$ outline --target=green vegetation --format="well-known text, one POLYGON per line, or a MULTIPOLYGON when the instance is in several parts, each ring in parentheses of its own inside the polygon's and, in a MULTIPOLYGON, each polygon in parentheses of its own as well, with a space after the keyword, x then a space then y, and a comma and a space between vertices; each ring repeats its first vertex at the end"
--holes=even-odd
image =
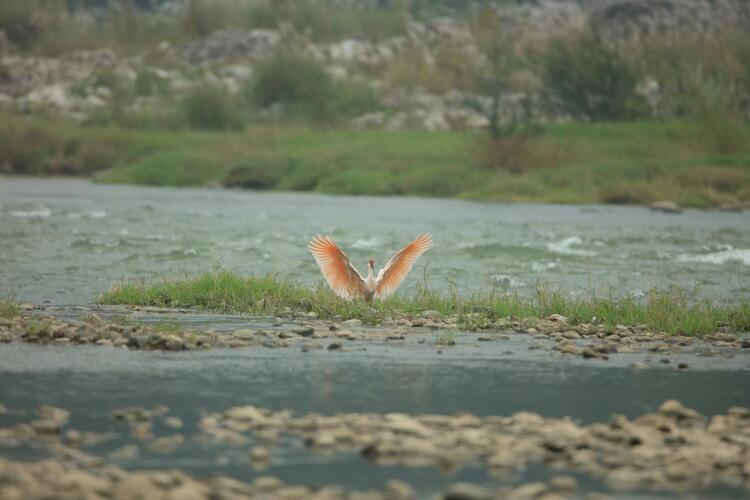
MULTIPOLYGON (((514 32, 503 8, 525 0, 332 2, 320 0, 187 1, 178 9, 162 9, 162 0, 127 2, 99 0, 6 0, 0 7, 0 27, 20 57, 57 56, 81 49, 113 49, 117 61, 131 55, 132 72, 125 78, 117 65, 102 64, 63 82, 76 98, 95 96, 100 105, 88 108, 80 123, 54 116, 40 103, 29 117, 0 112, 0 172, 27 175, 64 174, 94 176, 101 182, 180 186, 220 185, 254 189, 312 191, 343 194, 435 196, 505 202, 602 203, 646 204, 667 199, 687 207, 750 207, 750 34, 740 31, 693 33, 673 32, 612 40, 597 32, 597 25, 552 40, 538 34, 514 32), (251 57, 236 54, 185 65, 184 44, 226 28, 241 30, 267 28, 283 32, 282 41, 251 57), (456 111, 487 119, 489 132, 352 131, 351 120, 376 110, 382 113, 359 122, 384 126, 421 120, 404 114, 398 94, 426 98, 415 110, 422 112, 453 90, 453 97, 442 99, 447 111, 435 113, 455 127, 465 126, 456 111), (323 44, 348 39, 382 42, 383 57, 327 61, 323 44), (447 33, 418 44, 419 27, 408 23, 448 14, 454 22, 438 22, 447 33), (573 123, 538 124, 541 118, 578 120, 573 123), (426 96, 415 88, 425 89, 435 96, 426 96)), ((13 61, 0 66, 0 80, 14 81, 13 61)))
POLYGON ((182 107, 185 114, 185 121, 189 128, 212 130, 237 130, 243 128, 245 120, 239 105, 238 99, 234 98, 218 87, 205 86, 196 89, 183 98, 182 107))
POLYGON ((456 345, 457 332, 452 330, 447 330, 437 335, 435 339, 435 344, 439 346, 443 346, 447 347, 456 345))
POLYGON ((612 330, 616 324, 635 325, 644 324, 655 330, 673 334, 696 335, 714 333, 724 326, 735 332, 750 331, 750 304, 720 305, 705 301, 693 303, 682 292, 653 291, 642 301, 629 297, 568 298, 561 293, 540 288, 534 297, 526 298, 516 295, 498 295, 491 293, 469 297, 440 294, 423 288, 413 297, 398 295, 369 304, 359 301, 347 302, 338 298, 323 284, 312 290, 274 275, 242 277, 226 272, 215 272, 194 277, 145 283, 122 282, 98 298, 100 303, 200 308, 227 313, 238 312, 266 315, 287 315, 298 312, 313 312, 323 319, 341 319, 358 318, 374 324, 388 317, 415 316, 426 310, 436 311, 444 316, 455 315, 465 328, 494 326, 496 321, 506 319, 543 318, 553 314, 565 315, 572 324, 599 322, 612 330))
POLYGON ((15 302, 11 300, 0 300, 0 318, 7 319, 12 319, 20 315, 20 309, 19 305, 15 302))
POLYGON ((642 97, 635 92, 641 76, 634 63, 626 58, 617 48, 609 47, 599 36, 587 34, 570 40, 552 44, 545 58, 543 78, 550 92, 561 104, 568 113, 577 118, 595 121, 617 120, 647 117, 648 109, 642 97))
POLYGON ((127 129, 116 127, 91 128, 53 117, 21 117, 6 115, 0 117, 0 171, 19 174, 93 174, 102 182, 182 186, 223 185, 258 189, 309 190, 327 193, 438 196, 493 201, 571 203, 641 203, 669 199, 683 206, 750 205, 750 127, 744 124, 739 130, 747 140, 741 153, 721 154, 702 141, 700 128, 690 122, 575 123, 543 126, 528 136, 514 136, 499 142, 491 141, 479 132, 463 132, 314 130, 300 126, 257 125, 232 133, 127 129))
POLYGON ((346 118, 350 118, 376 109, 378 105, 375 94, 369 86, 347 81, 335 81, 320 64, 303 55, 283 51, 276 54, 258 67, 256 79, 247 90, 252 100, 260 107, 278 106, 277 114, 288 118, 305 119, 318 123, 330 123, 346 118))
POLYGON ((160 0, 119 1, 114 0, 3 0, 0 10, 0 30, 4 31, 10 42, 26 51, 48 55, 55 55, 66 52, 106 47, 123 54, 141 53, 163 42, 178 43, 185 40, 208 35, 216 30, 228 27, 247 29, 259 28, 276 29, 283 24, 319 43, 337 40, 347 36, 377 40, 405 34, 406 28, 406 2, 392 2, 389 8, 380 8, 364 3, 337 3, 335 7, 315 0, 263 0, 247 1, 225 0, 192 0, 185 2, 186 8, 177 14, 158 12, 160 0), (96 14, 94 19, 81 15, 88 8, 96 14), (108 3, 107 9, 100 8, 108 3))
POLYGON ((24 323, 25 336, 30 337, 50 337, 52 334, 52 328, 53 324, 52 320, 46 319, 48 320, 29 320, 24 323))

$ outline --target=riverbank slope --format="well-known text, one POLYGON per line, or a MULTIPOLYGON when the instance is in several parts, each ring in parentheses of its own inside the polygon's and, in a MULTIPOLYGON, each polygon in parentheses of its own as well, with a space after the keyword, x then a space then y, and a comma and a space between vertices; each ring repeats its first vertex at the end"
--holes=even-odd
POLYGON ((750 154, 745 149, 721 155, 701 127, 689 122, 667 122, 575 123, 547 125, 523 135, 492 143, 481 132, 320 129, 291 125, 254 125, 243 131, 222 133, 156 129, 150 130, 85 126, 59 117, 2 115, 0 122, 0 157, 3 171, 12 174, 93 176, 100 182, 171 186, 224 186, 265 190, 312 191, 337 194, 434 196, 505 202, 647 204, 668 199, 680 206, 737 208, 750 206, 750 154))

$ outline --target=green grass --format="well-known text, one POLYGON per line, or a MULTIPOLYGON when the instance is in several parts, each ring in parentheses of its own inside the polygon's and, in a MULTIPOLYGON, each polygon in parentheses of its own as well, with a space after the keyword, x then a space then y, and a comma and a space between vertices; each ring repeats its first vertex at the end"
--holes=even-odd
POLYGON ((0 318, 8 319, 12 319, 20 315, 20 309, 19 305, 15 302, 10 300, 0 300, 0 318))
POLYGON ((638 204, 669 199, 683 206, 706 207, 723 205, 750 206, 750 126, 744 125, 741 133, 747 137, 745 150, 731 154, 720 154, 701 134, 699 126, 686 122, 569 123, 544 126, 533 136, 495 145, 488 144, 482 132, 362 131, 340 129, 316 129, 295 125, 253 125, 242 131, 218 132, 107 127, 87 127, 54 117, 23 117, 0 114, 0 171, 23 174, 68 173, 87 176, 96 173, 99 182, 178 186, 235 185, 280 190, 316 191, 325 193, 434 196, 505 202, 610 203, 638 204))
POLYGON ((30 337, 48 337, 52 335, 52 320, 29 320, 24 323, 25 336, 30 337))
POLYGON ((344 319, 357 318, 374 324, 387 318, 415 316, 426 310, 435 310, 444 315, 456 315, 464 328, 487 327, 502 319, 544 318, 552 314, 562 314, 573 324, 589 323, 594 319, 611 330, 616 325, 647 325, 656 331, 673 334, 698 335, 713 333, 724 327, 735 332, 750 331, 750 304, 722 305, 704 301, 692 303, 684 293, 676 291, 667 292, 654 290, 643 300, 626 297, 569 298, 559 292, 540 288, 534 297, 527 298, 516 295, 497 295, 493 293, 463 297, 452 294, 442 294, 422 289, 412 298, 399 295, 369 304, 359 301, 346 302, 338 298, 323 285, 313 288, 304 287, 274 275, 242 277, 223 271, 180 279, 162 280, 151 283, 123 282, 115 285, 98 299, 100 303, 169 307, 192 307, 227 313, 249 313, 261 315, 290 315, 297 312, 314 312, 322 319, 344 319))

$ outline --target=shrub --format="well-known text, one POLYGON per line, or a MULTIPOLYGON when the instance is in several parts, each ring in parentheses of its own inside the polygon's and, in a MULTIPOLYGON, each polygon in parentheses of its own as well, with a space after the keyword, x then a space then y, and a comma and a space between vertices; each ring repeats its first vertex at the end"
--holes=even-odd
POLYGON ((707 82, 721 83, 734 99, 738 109, 742 109, 750 98, 750 34, 729 31, 721 33, 698 35, 691 33, 685 33, 668 36, 653 36, 644 40, 634 48, 643 72, 658 81, 661 104, 661 114, 666 117, 683 117, 691 114, 696 91, 707 82))
POLYGON ((190 128, 212 130, 238 130, 244 127, 244 117, 239 100, 220 87, 212 86, 204 86, 196 89, 183 98, 181 105, 186 123, 190 128))
POLYGON ((19 119, 8 119, 2 118, 0 122, 0 170, 20 174, 36 174, 44 172, 49 167, 49 158, 61 156, 64 145, 63 141, 39 126, 30 125, 19 119))
POLYGON ((635 118, 646 114, 645 102, 635 91, 639 78, 639 74, 630 62, 617 50, 609 46, 595 34, 586 34, 571 38, 561 38, 551 45, 544 58, 543 76, 547 88, 567 112, 575 117, 594 121, 619 120, 635 118))
POLYGON ((404 5, 400 1, 389 7, 375 8, 361 5, 339 3, 335 5, 327 2, 320 2, 313 0, 265 0, 252 7, 249 14, 249 19, 252 26, 266 28, 277 28, 283 23, 292 26, 297 32, 307 34, 314 40, 319 42, 336 41, 346 37, 369 38, 375 40, 401 35, 406 32, 406 19, 404 5))
POLYGON ((284 114, 290 117, 300 117, 309 118, 319 122, 329 122, 367 112, 378 106, 373 90, 364 85, 350 82, 335 82, 319 63, 301 55, 283 52, 277 54, 258 68, 256 78, 250 89, 251 98, 257 104, 264 107, 279 106, 284 114))
POLYGON ((162 95, 166 94, 169 88, 169 80, 161 76, 153 70, 143 69, 137 72, 136 78, 133 84, 133 92, 138 96, 147 96, 162 95))
POLYGON ((44 7, 52 7, 52 5, 46 5, 38 0, 3 0, 0 10, 0 31, 4 32, 10 42, 21 48, 28 48, 34 45, 38 39, 44 28, 43 18, 40 11, 44 7))
POLYGON ((327 102, 333 96, 333 80, 319 64, 304 56, 285 52, 280 52, 266 62, 258 67, 257 74, 252 90, 254 100, 261 106, 281 105, 286 107, 287 111, 299 114, 307 114, 318 117, 322 115, 327 102))
POLYGON ((225 0, 216 1, 194 0, 188 0, 188 3, 184 9, 180 21, 180 29, 187 38, 204 37, 221 28, 237 23, 241 18, 242 13, 238 7, 239 3, 225 0))
POLYGON ((706 74, 701 67, 697 67, 689 74, 687 84, 690 100, 686 103, 687 115, 696 122, 698 127, 698 140, 704 144, 708 151, 721 154, 734 154, 747 149, 750 140, 744 126, 743 118, 739 109, 739 99, 734 90, 734 86, 731 81, 718 75, 712 76, 706 74))
POLYGON ((713 153, 726 154, 740 152, 749 141, 743 125, 750 102, 750 34, 728 30, 721 33, 704 34, 684 33, 671 36, 654 36, 643 41, 636 49, 643 73, 658 81, 657 115, 668 118, 673 117, 687 118, 694 122, 696 137, 691 139, 713 153))
POLYGON ((279 181, 288 171, 291 165, 291 160, 285 156, 272 154, 250 157, 242 160, 231 167, 223 182, 226 187, 239 187, 253 189, 270 189, 275 187, 279 181))
POLYGON ((380 105, 375 93, 372 88, 365 84, 355 82, 343 81, 338 82, 334 82, 332 99, 328 103, 326 109, 326 119, 331 120, 344 119, 361 115, 378 109, 380 105))

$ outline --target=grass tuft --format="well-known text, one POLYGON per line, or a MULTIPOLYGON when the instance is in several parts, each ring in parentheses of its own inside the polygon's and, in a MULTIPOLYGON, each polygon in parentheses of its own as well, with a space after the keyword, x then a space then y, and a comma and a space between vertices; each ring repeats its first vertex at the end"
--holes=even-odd
POLYGON ((11 300, 0 300, 0 318, 8 319, 12 319, 20 315, 20 309, 19 305, 15 302, 11 300))
POLYGON ((369 304, 359 301, 348 302, 338 298, 323 284, 313 288, 304 287, 277 275, 241 277, 226 271, 221 271, 180 279, 162 280, 151 283, 137 282, 124 282, 116 284, 99 298, 99 303, 168 307, 195 307, 225 313, 248 313, 261 315, 282 316, 302 312, 315 312, 320 319, 342 319, 357 318, 369 323, 377 323, 387 318, 416 316, 428 310, 457 317, 462 327, 469 329, 491 327, 503 319, 543 318, 553 314, 565 315, 571 324, 592 323, 603 324, 610 331, 617 325, 646 325, 653 330, 670 334, 701 335, 728 329, 735 332, 750 331, 750 304, 728 305, 715 304, 709 301, 693 302, 682 292, 653 290, 642 300, 629 297, 605 297, 571 298, 558 291, 540 287, 532 298, 515 295, 500 295, 492 293, 462 297, 455 294, 442 294, 422 287, 413 298, 397 295, 369 304))

